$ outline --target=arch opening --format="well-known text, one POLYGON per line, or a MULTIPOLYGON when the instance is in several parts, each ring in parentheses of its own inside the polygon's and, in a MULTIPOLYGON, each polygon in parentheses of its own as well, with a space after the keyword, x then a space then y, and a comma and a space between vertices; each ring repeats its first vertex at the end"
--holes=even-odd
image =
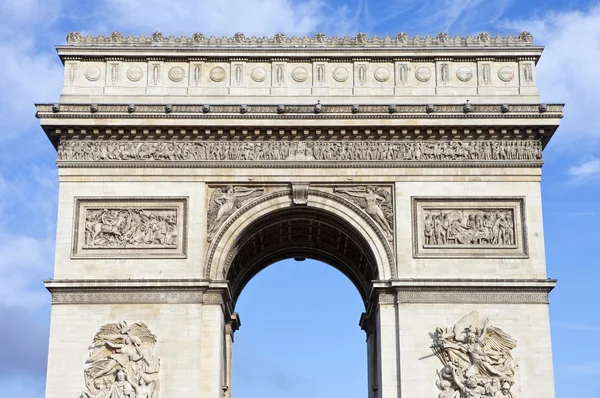
POLYGON ((292 207, 273 211, 257 219, 244 229, 233 246, 224 268, 225 279, 229 281, 234 304, 247 283, 259 272, 273 263, 290 258, 299 260, 308 259, 320 261, 330 265, 342 272, 356 287, 364 303, 367 302, 371 281, 379 279, 379 274, 377 262, 369 244, 349 223, 336 215, 322 209, 307 207, 292 207))
POLYGON ((337 270, 325 263, 308 259, 301 263, 288 259, 272 264, 258 273, 246 286, 240 296, 236 308, 240 312, 243 325, 235 334, 235 346, 232 364, 232 377, 233 397, 273 396, 299 396, 328 397, 336 395, 348 397, 362 397, 368 388, 367 355, 364 332, 357 327, 357 312, 361 311, 362 301, 356 289, 347 278, 337 270))

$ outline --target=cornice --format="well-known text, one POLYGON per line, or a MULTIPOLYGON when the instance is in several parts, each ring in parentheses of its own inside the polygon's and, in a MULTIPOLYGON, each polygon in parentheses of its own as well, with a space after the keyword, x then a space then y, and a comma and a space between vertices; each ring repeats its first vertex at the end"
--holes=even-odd
POLYGON ((315 105, 295 104, 201 104, 179 104, 91 103, 61 103, 57 104, 39 103, 36 107, 38 118, 108 118, 166 118, 170 119, 189 118, 211 119, 232 118, 250 119, 263 118, 291 119, 298 118, 343 118, 362 119, 371 117, 379 119, 401 119, 409 117, 430 118, 513 118, 517 117, 562 118, 564 104, 500 104, 409 104, 389 104, 374 105, 370 104, 340 105, 319 104, 315 105))

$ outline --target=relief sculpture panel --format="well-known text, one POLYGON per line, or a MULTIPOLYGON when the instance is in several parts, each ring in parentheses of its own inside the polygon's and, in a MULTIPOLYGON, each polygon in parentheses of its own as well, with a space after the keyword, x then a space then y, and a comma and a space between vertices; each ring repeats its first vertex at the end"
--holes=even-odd
POLYGON ((381 229, 389 241, 393 241, 393 233, 394 217, 392 196, 389 187, 367 186, 353 186, 355 187, 334 188, 333 192, 341 196, 357 205, 367 213, 377 224, 381 229))
POLYGON ((150 332, 146 324, 142 323, 134 323, 130 325, 124 321, 107 324, 101 327, 94 337, 93 342, 89 349, 89 357, 86 361, 84 376, 86 386, 79 398, 133 398, 159 398, 160 382, 159 376, 160 361, 155 352, 156 336, 150 332))
POLYGON ((209 202, 207 218, 207 239, 210 243, 218 231, 225 222, 232 214, 246 203, 265 194, 265 187, 252 188, 239 186, 233 186, 229 185, 227 186, 214 189, 210 197, 209 202))
POLYGON ((415 257, 469 257, 473 256, 496 257, 527 257, 523 202, 523 198, 413 198, 413 231, 414 253, 415 257))
POLYGON ((437 373, 436 385, 440 391, 438 398, 483 398, 487 397, 496 398, 510 398, 515 397, 512 390, 517 366, 511 351, 517 346, 517 342, 509 335, 499 328, 490 325, 488 318, 482 319, 477 311, 472 311, 460 319, 455 325, 448 327, 438 327, 432 335, 434 340, 431 349, 444 366, 437 373))
POLYGON ((349 141, 299 141, 246 141, 242 142, 164 141, 104 141, 85 140, 81 141, 62 141, 58 149, 58 160, 63 161, 368 161, 537 161, 541 159, 541 143, 537 141, 404 141, 397 142, 349 141))
POLYGON ((185 257, 187 202, 184 198, 155 199, 151 198, 120 198, 116 199, 86 198, 77 198, 75 205, 75 224, 73 248, 73 257, 156 257, 185 257))

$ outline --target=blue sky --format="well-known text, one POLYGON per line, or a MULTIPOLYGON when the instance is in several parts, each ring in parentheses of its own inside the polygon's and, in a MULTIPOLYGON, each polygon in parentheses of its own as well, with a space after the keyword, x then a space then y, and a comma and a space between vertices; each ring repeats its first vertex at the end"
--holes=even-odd
MULTIPOLYGON (((49 316, 49 297, 40 280, 52 276, 57 190, 56 154, 34 118, 34 102, 57 102, 62 82, 62 68, 53 46, 64 43, 67 32, 75 30, 95 34, 108 34, 115 30, 136 35, 161 31, 166 34, 231 34, 240 31, 250 34, 313 34, 320 31, 330 35, 355 35, 358 31, 379 35, 394 35, 400 31, 415 35, 435 35, 441 31, 463 35, 487 31, 496 34, 516 34, 525 29, 532 32, 536 43, 547 46, 538 68, 538 82, 543 102, 567 102, 563 123, 544 153, 543 197, 548 276, 559 279, 558 287, 551 295, 551 312, 557 397, 599 398, 600 384, 594 382, 600 375, 600 347, 596 342, 600 332, 600 294, 596 294, 600 268, 597 252, 600 242, 600 135, 598 115, 600 110, 600 3, 591 1, 431 0, 338 2, 315 0, 225 0, 221 1, 107 0, 102 1, 62 0, 3 0, 0 6, 0 52, 3 57, 0 78, 0 312, 0 340, 4 345, 0 366, 0 396, 43 397, 49 316)), ((238 302, 244 327, 236 334, 234 370, 235 397, 365 397, 366 379, 364 334, 357 325, 361 307, 359 294, 340 273, 322 264, 307 261, 302 263, 286 262, 269 267, 249 283, 238 302)))

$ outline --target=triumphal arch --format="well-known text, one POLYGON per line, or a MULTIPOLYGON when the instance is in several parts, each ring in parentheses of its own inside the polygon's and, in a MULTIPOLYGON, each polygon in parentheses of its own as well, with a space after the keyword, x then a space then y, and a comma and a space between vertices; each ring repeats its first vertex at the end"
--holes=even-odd
POLYGON ((241 324, 234 304, 250 279, 268 265, 287 258, 320 260, 340 270, 353 282, 365 303, 359 326, 365 331, 368 356, 368 398, 554 397, 548 306, 548 295, 555 282, 546 278, 540 186, 543 149, 559 125, 563 105, 540 103, 536 82, 536 64, 543 50, 528 33, 506 37, 478 36, 394 37, 328 37, 321 33, 311 37, 247 37, 240 32, 232 37, 168 37, 156 32, 149 37, 87 36, 72 32, 57 51, 64 65, 64 85, 59 102, 37 105, 37 118, 57 151, 60 189, 54 278, 45 282, 53 297, 46 397, 159 397, 218 398, 235 396, 231 370, 234 335, 241 324))

